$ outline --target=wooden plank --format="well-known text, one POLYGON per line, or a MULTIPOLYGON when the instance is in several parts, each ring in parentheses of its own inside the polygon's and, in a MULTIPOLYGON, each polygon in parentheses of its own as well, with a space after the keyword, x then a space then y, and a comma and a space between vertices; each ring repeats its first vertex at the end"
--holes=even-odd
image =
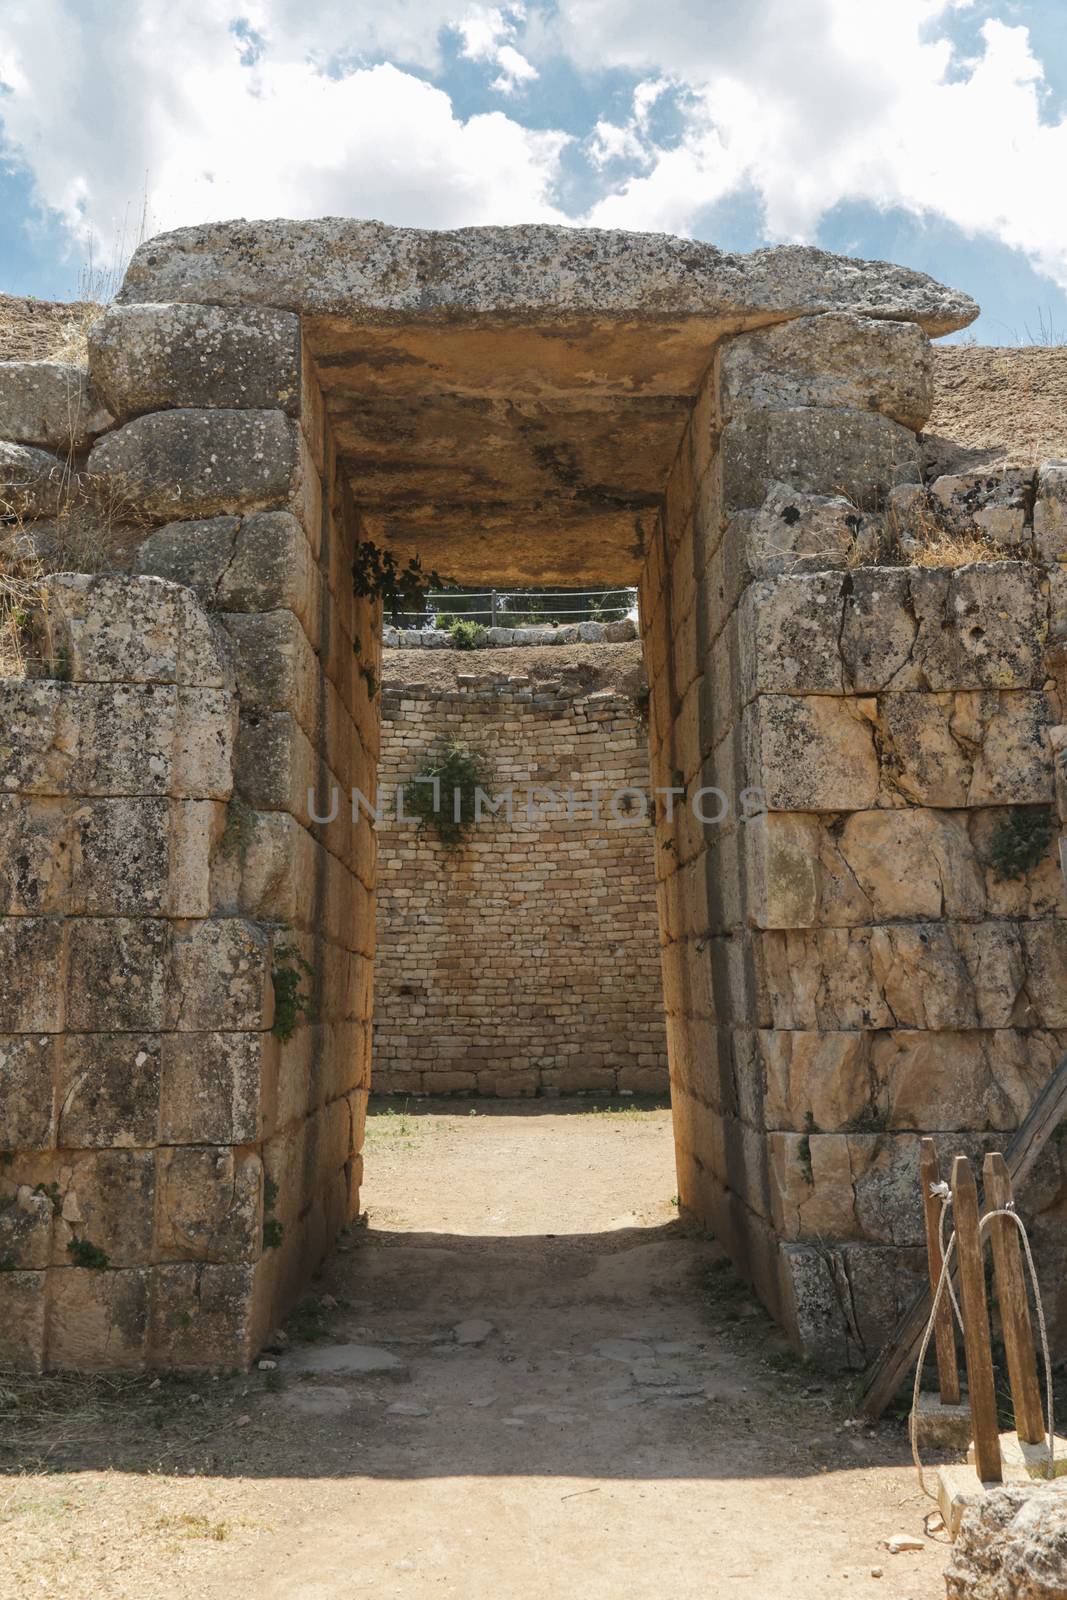
MULTIPOLYGON (((996 1217, 990 1221, 988 1229, 992 1243, 997 1300, 1000 1311, 1017 1434, 1027 1443, 1038 1444, 1044 1441, 1046 1432, 1020 1238, 1016 1226, 1006 1217, 996 1217)), ((1002 1153, 992 1152, 985 1156, 983 1171, 986 1210, 1002 1209, 1010 1205, 1013 1198, 1012 1182, 1002 1153)))
POLYGON ((954 1159, 951 1181, 957 1258, 959 1262, 960 1294, 968 1388, 977 1472, 983 1482, 1002 1482, 1002 1468, 984 1266, 984 1252, 979 1227, 979 1199, 974 1174, 967 1156, 958 1156, 954 1159))
MULTIPOLYGON (((942 1207, 941 1199, 933 1193, 933 1187, 940 1183, 940 1169, 934 1141, 924 1137, 920 1144, 920 1172, 931 1296, 935 1293, 941 1275, 943 1262, 939 1229, 942 1207)), ((942 1297, 935 1326, 935 1335, 940 1399, 944 1405, 959 1405, 961 1396, 952 1307, 946 1292, 942 1297)))
MULTIPOLYGON (((858 1409, 861 1415, 878 1418, 900 1390, 916 1361, 929 1316, 931 1300, 930 1291, 924 1290, 914 1301, 902 1318, 891 1339, 867 1370, 864 1377, 858 1409)), ((1067 1056, 1066 1052, 1003 1153, 1016 1193, 1022 1188, 1049 1138, 1067 1114, 1067 1056)))

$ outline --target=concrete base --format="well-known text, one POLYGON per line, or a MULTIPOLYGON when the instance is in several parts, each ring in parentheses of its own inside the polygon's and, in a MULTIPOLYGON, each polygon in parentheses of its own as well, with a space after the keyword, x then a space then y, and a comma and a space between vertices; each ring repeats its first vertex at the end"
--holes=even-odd
MULTIPOLYGON (((1013 1431, 1000 1435, 1001 1456, 1004 1463, 1006 1479, 1009 1467, 1015 1475, 1024 1475, 1030 1478, 1043 1479, 1047 1478, 1048 1452, 1046 1443, 1035 1444, 1020 1440, 1017 1433, 1013 1431)), ((1067 1440, 1053 1436, 1054 1477, 1067 1476, 1067 1440)), ((973 1445, 968 1451, 968 1462, 973 1463, 973 1445)))
MULTIPOLYGON (((989 1490, 1000 1487, 999 1483, 981 1481, 973 1465, 942 1466, 938 1470, 938 1505, 951 1539, 956 1540, 964 1513, 989 1490)), ((1004 1467, 1003 1482, 1029 1481, 1025 1469, 1004 1467)))
POLYGON ((966 1451, 971 1442, 972 1432, 969 1405, 966 1401, 956 1405, 945 1405, 937 1393, 924 1391, 920 1394, 915 1414, 916 1438, 919 1449, 940 1450, 960 1452, 966 1451))

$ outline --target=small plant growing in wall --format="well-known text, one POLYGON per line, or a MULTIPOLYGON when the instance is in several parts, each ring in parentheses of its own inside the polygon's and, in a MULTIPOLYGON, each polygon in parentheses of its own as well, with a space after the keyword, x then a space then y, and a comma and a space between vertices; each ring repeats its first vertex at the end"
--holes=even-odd
POLYGON ((380 601, 393 622, 397 623, 403 613, 422 611, 427 590, 444 586, 436 571, 424 572, 420 557, 412 557, 404 567, 399 566, 395 556, 368 540, 357 544, 352 569, 354 592, 359 597, 380 601))
POLYGON ((275 999, 275 1014, 272 1030, 273 1035, 283 1043, 290 1042, 299 1019, 311 1020, 314 1015, 314 1006, 310 995, 302 990, 303 978, 313 978, 315 970, 295 948, 285 945, 275 947, 271 974, 275 999))
POLYGON ((492 766, 485 752, 450 738, 439 750, 428 756, 417 776, 421 781, 411 785, 406 794, 406 803, 412 815, 419 819, 421 830, 433 825, 445 849, 456 849, 466 841, 476 819, 476 798, 479 790, 489 801, 494 798, 492 766))
POLYGON ((74 1264, 79 1267, 96 1270, 106 1269, 109 1264, 109 1258, 106 1252, 86 1239, 73 1238, 68 1242, 67 1250, 74 1264))
POLYGON ((1053 830, 1048 808, 1020 808, 1012 810, 997 826, 990 841, 987 863, 998 878, 1014 880, 1023 876, 1041 862, 1052 840, 1053 830))

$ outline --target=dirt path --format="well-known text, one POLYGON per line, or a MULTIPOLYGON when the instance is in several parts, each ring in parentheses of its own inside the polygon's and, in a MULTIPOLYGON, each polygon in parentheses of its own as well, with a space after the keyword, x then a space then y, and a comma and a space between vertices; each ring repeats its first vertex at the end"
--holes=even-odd
POLYGON ((370 1226, 351 1233, 291 1331, 278 1366, 241 1379, 149 1385, 147 1380, 81 1425, 58 1424, 60 1440, 40 1461, 45 1433, 27 1430, 20 1454, 46 1468, 0 1485, 0 1592, 5 1599, 53 1594, 255 1600, 431 1600, 653 1600, 742 1600, 840 1596, 940 1600, 945 1546, 931 1541, 921 1553, 891 1556, 880 1542, 895 1532, 920 1532, 922 1511, 900 1427, 853 1428, 839 1390, 797 1367, 708 1238, 687 1235, 676 1217, 669 1117, 663 1110, 592 1111, 588 1106, 421 1104, 417 1114, 380 1113, 372 1118, 366 1195, 370 1226), (388 1370, 350 1370, 365 1361, 388 1370))

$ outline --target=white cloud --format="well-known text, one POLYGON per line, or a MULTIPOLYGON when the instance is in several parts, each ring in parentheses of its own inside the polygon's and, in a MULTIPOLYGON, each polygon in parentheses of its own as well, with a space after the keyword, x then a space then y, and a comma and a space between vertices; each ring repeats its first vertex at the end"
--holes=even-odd
POLYGON ((190 8, 154 0, 88 8, 77 0, 5 0, 0 21, 0 113, 9 148, 31 171, 42 204, 59 212, 80 241, 91 229, 105 239, 146 188, 156 227, 242 215, 346 213, 426 226, 553 219, 688 233, 708 205, 743 190, 758 195, 771 239, 811 239, 828 209, 848 199, 928 213, 1022 249, 1039 269, 1067 288, 1067 224, 1060 200, 1067 163, 1067 124, 1043 121, 1044 79, 1026 29, 986 19, 973 60, 957 57, 945 29, 961 9, 982 22, 980 0, 656 0, 529 0, 528 6, 467 0, 399 0, 354 6, 351 0, 240 0, 204 0, 190 8), (523 124, 521 112, 562 59, 569 70, 576 120, 592 130, 581 147, 594 200, 584 217, 564 217, 555 198, 567 137, 523 124), (508 103, 493 114, 463 117, 440 84, 456 49, 508 103), (629 113, 620 116, 613 96, 619 70, 635 79, 629 113))
MULTIPOLYGON (((231 9, 213 0, 189 13, 162 0, 142 0, 109 28, 72 0, 36 0, 7 8, 0 23, 0 60, 7 89, 0 102, 7 147, 30 167, 41 203, 59 213, 75 241, 110 240, 132 211, 139 214, 143 189, 154 229, 237 216, 345 214, 427 226, 565 219, 550 198, 566 136, 529 129, 501 112, 460 119, 445 91, 389 62, 325 70, 326 54, 313 62, 281 28, 282 14, 266 0, 246 12, 235 36, 231 9)), ((496 65, 518 82, 522 69, 498 39, 496 65)))
POLYGON ((484 6, 472 9, 456 25, 463 42, 462 54, 469 60, 494 64, 500 68, 500 73, 491 86, 502 93, 512 93, 519 85, 531 82, 538 77, 537 69, 512 44, 518 27, 525 17, 525 8, 519 4, 502 9, 484 6))
POLYGON ((701 8, 701 25, 685 0, 663 0, 653 17, 635 1, 565 0, 559 18, 560 39, 586 61, 590 37, 613 21, 600 41, 599 57, 605 65, 668 69, 685 86, 680 137, 668 148, 658 146, 647 130, 647 113, 635 95, 634 114, 624 128, 597 128, 589 144, 593 162, 623 153, 641 168, 593 206, 589 220, 604 226, 651 227, 686 233, 702 209, 740 187, 753 188, 763 201, 768 235, 775 240, 811 240, 824 213, 840 201, 855 200, 935 214, 971 233, 986 233, 1025 251, 1039 269, 1067 289, 1067 223, 1060 203, 1067 163, 1067 125, 1042 122, 1043 68, 1033 55, 1026 29, 987 19, 981 29, 982 51, 973 61, 954 61, 950 43, 931 26, 951 8, 943 0, 768 0, 740 11, 732 0, 701 8))

